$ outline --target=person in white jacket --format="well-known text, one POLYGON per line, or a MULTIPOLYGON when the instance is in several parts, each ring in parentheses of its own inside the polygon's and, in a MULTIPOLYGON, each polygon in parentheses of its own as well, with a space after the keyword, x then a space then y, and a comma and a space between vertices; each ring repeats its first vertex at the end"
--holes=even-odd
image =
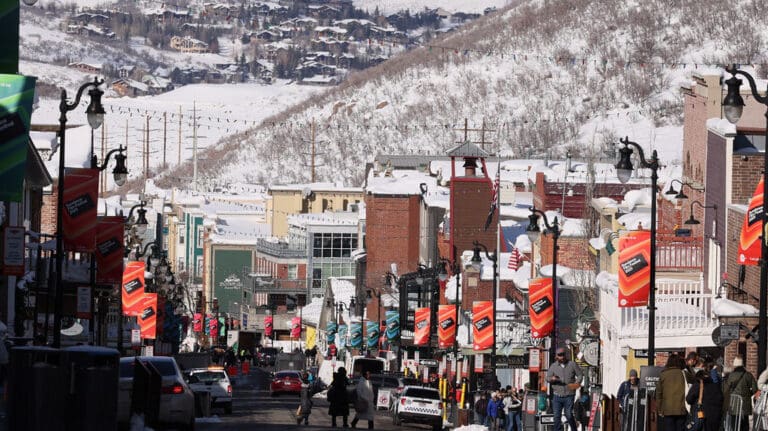
POLYGON ((370 380, 370 371, 366 371, 361 377, 355 389, 356 397, 354 404, 355 410, 355 415, 351 423, 352 428, 355 428, 359 420, 368 420, 368 429, 373 429, 375 409, 373 389, 370 380))
POLYGON ((504 408, 506 421, 505 426, 505 431, 512 431, 516 425, 518 431, 522 431, 520 411, 522 402, 517 397, 517 393, 509 386, 507 386, 505 396, 503 400, 503 404, 504 408))

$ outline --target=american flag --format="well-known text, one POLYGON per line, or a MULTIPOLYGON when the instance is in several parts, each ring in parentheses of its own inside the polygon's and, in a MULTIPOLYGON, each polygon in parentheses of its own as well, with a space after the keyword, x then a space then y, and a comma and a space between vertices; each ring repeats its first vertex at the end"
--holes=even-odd
POLYGON ((487 231, 489 227, 492 222, 494 214, 496 213, 498 201, 498 196, 500 185, 500 172, 501 171, 497 170, 496 178, 492 188, 492 199, 489 212, 484 228, 487 231))
POLYGON ((516 271, 520 268, 521 264, 521 260, 522 258, 518 248, 513 246, 510 256, 508 264, 508 269, 516 271))

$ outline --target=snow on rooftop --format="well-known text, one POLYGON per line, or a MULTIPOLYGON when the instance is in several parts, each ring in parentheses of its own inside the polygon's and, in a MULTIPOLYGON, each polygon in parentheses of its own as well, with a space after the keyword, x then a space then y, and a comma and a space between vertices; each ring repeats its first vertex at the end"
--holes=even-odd
POLYGON ((311 213, 297 214, 288 216, 288 221, 289 225, 303 226, 316 225, 338 226, 339 225, 357 225, 360 218, 358 212, 332 212, 328 211, 323 213, 311 213))
POLYGON ((422 193, 421 184, 425 184, 428 191, 437 189, 438 185, 435 177, 431 176, 427 173, 411 169, 394 169, 391 176, 385 176, 384 171, 377 174, 372 170, 368 178, 366 190, 368 194, 387 195, 418 195, 422 193))

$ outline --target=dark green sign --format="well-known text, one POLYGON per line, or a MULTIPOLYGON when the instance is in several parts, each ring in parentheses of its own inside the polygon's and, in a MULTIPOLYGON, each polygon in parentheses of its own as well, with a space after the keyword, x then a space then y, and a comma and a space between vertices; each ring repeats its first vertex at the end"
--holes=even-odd
POLYGON ((29 138, 28 134, 34 97, 35 83, 35 78, 18 75, 0 75, 0 184, 4 184, 0 189, 0 201, 7 201, 22 202, 22 197, 29 138))
POLYGON ((18 0, 2 0, 0 3, 0 42, 0 74, 14 74, 18 73, 19 54, 19 2, 18 0))
POLYGON ((240 307, 244 304, 243 293, 243 289, 248 281, 242 279, 243 275, 243 269, 250 271, 252 260, 252 251, 244 249, 238 250, 224 249, 217 249, 214 245, 213 254, 213 284, 214 298, 218 299, 220 313, 230 313, 238 317, 242 311, 240 307))

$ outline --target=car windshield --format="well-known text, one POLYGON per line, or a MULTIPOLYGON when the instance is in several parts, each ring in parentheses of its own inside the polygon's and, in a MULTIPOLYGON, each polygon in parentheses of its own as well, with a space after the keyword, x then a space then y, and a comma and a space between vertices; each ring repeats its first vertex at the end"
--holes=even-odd
POLYGON ((438 391, 433 390, 418 388, 407 388, 404 395, 408 397, 427 399, 436 400, 440 399, 438 391))
POLYGON ((260 353, 263 355, 271 355, 273 356, 277 354, 278 353, 277 349, 273 348, 263 348, 260 353))
MULTIPOLYGON (((176 375, 176 369, 174 366, 173 362, 166 360, 143 360, 143 364, 151 363, 158 371, 163 376, 171 376, 176 375)), ((134 368, 135 361, 120 361, 120 377, 123 378, 130 377, 130 378, 134 377, 134 368)))
POLYGON ((201 372, 196 372, 192 373, 190 377, 194 376, 197 378, 198 382, 203 383, 216 382, 226 380, 226 374, 222 371, 205 371, 201 372))
POLYGON ((411 378, 404 378, 403 381, 403 385, 401 386, 409 386, 413 385, 415 386, 420 384, 419 380, 411 378))
POLYGON ((276 379, 285 379, 287 378, 300 379, 300 375, 298 373, 284 372, 277 372, 275 376, 276 379))

